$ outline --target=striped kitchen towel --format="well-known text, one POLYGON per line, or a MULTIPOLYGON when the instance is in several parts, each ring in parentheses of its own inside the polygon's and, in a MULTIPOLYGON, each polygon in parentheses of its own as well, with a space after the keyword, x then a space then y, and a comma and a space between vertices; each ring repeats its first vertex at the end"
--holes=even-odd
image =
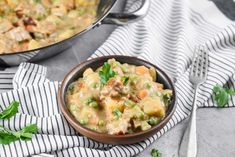
MULTIPOLYGON (((7 145, 0 145, 0 157, 11 156, 15 157, 26 156, 67 156, 71 157, 76 156, 86 157, 91 156, 107 157, 111 156, 118 157, 126 157, 133 156, 139 153, 170 129, 189 115, 193 97, 193 89, 188 77, 194 47, 198 45, 203 45, 208 48, 209 54, 209 67, 208 76, 206 82, 199 87, 197 105, 200 107, 212 107, 216 106, 212 99, 212 87, 217 84, 227 86, 235 90, 235 26, 232 24, 224 28, 220 28, 210 23, 206 20, 189 6, 188 1, 182 0, 152 0, 151 6, 148 15, 141 21, 125 26, 117 28, 106 41, 90 58, 106 55, 116 54, 127 55, 134 55, 149 61, 165 70, 174 80, 177 93, 177 106, 176 111, 171 119, 166 126, 154 135, 139 143, 128 145, 123 145, 117 146, 96 142, 78 134, 67 122, 64 118, 59 108, 56 96, 60 83, 55 81, 51 81, 46 78, 46 67, 29 63, 22 63, 15 74, 11 73, 10 74, 0 73, 0 86, 3 90, 14 89, 0 94, 0 111, 4 109, 11 101, 16 100, 20 102, 19 112, 14 117, 9 120, 1 120, 0 124, 12 130, 18 130, 30 123, 36 123, 39 128, 38 132, 31 141, 17 141, 7 145)), ((130 11, 138 6, 139 1, 133 0, 129 0, 126 6, 126 10, 130 11)), ((230 98, 228 107, 233 107, 235 103, 235 99, 230 98)))

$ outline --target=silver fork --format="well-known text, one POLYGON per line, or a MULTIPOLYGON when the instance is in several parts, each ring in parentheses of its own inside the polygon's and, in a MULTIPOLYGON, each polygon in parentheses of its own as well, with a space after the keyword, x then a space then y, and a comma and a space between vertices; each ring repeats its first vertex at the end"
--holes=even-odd
POLYGON ((197 153, 197 144, 196 125, 196 113, 197 105, 196 107, 197 97, 197 92, 198 86, 204 82, 205 82, 207 75, 208 64, 208 60, 209 56, 208 55, 208 51, 203 46, 199 46, 201 47, 196 48, 194 54, 192 65, 190 72, 190 76, 189 77, 190 81, 193 85, 195 92, 192 106, 192 110, 190 116, 189 123, 185 131, 182 139, 181 140, 179 152, 179 157, 196 157, 197 153))

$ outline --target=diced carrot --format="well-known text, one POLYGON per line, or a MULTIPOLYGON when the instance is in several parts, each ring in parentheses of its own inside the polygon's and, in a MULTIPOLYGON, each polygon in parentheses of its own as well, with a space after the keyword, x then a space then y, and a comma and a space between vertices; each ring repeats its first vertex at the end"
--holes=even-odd
POLYGON ((143 66, 137 66, 135 69, 135 73, 139 75, 143 75, 144 74, 149 73, 149 69, 147 67, 143 66))
POLYGON ((89 123, 91 124, 95 124, 93 125, 98 124, 98 118, 93 117, 89 119, 89 123))
POLYGON ((27 25, 26 28, 27 31, 32 31, 34 26, 32 25, 27 25))
POLYGON ((23 50, 27 50, 28 48, 28 44, 30 43, 26 42, 22 44, 22 48, 23 50))
POLYGON ((150 92, 146 89, 144 89, 140 91, 137 93, 138 98, 142 99, 148 95, 149 93, 150 92))

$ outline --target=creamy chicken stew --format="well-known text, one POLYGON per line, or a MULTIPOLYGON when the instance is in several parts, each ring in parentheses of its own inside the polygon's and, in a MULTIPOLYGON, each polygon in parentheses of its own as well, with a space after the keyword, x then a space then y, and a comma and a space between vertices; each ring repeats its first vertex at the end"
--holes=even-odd
POLYGON ((172 96, 172 90, 164 89, 163 84, 157 83, 156 80, 157 75, 156 71, 153 67, 149 68, 142 66, 138 66, 127 64, 122 64, 114 59, 109 59, 103 66, 95 70, 89 68, 84 71, 83 76, 69 86, 66 97, 68 108, 77 121, 86 127, 101 133, 115 134, 116 135, 127 134, 146 130, 157 124, 165 115, 169 104, 170 104, 172 96))
POLYGON ((99 0, 0 0, 0 54, 5 53, 17 52, 34 49, 46 46, 60 41, 66 39, 83 30, 94 22, 96 17, 96 12, 99 0))

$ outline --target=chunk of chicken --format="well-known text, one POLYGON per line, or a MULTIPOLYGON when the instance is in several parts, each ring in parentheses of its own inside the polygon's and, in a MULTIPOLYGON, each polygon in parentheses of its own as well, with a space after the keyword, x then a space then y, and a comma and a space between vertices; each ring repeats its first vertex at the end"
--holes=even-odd
POLYGON ((14 51, 15 50, 19 50, 16 48, 20 48, 18 49, 22 48, 18 46, 18 43, 11 39, 10 39, 5 35, 0 34, 0 53, 10 53, 14 51))
POLYGON ((31 37, 28 31, 27 32, 24 28, 20 27, 16 27, 18 28, 15 28, 6 33, 7 37, 9 37, 9 38, 19 42, 31 39, 31 37))
POLYGON ((117 120, 111 122, 106 125, 108 132, 108 134, 115 135, 119 135, 126 134, 128 131, 129 121, 126 119, 119 118, 121 119, 117 120))
POLYGON ((111 120, 110 121, 116 116, 113 113, 114 110, 117 109, 120 111, 123 111, 124 110, 124 106, 123 102, 119 101, 116 100, 109 97, 105 97, 105 99, 101 102, 103 107, 104 107, 105 113, 107 120, 111 120))
POLYGON ((155 116, 159 118, 163 118, 165 115, 165 108, 163 103, 160 99, 160 97, 153 97, 155 98, 149 97, 147 97, 142 100, 140 100, 142 101, 138 104, 143 107, 143 110, 147 115, 151 116, 155 116))
POLYGON ((13 27, 12 23, 8 20, 3 20, 1 21, 0 22, 0 33, 4 33, 8 31, 13 28, 13 27))

